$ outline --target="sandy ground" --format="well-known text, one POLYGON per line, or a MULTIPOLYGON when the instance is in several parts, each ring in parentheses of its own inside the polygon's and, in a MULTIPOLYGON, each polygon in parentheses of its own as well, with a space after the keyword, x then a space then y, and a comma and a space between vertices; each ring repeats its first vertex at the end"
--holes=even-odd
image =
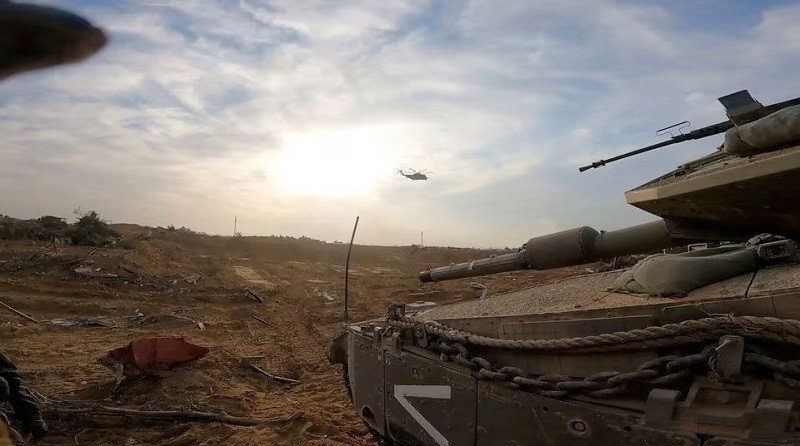
MULTIPOLYGON (((0 307, 0 334, 3 351, 16 362, 29 386, 49 398, 147 410, 196 410, 248 417, 286 419, 261 427, 239 427, 213 423, 162 423, 82 416, 47 415, 51 436, 36 444, 49 445, 310 445, 369 445, 374 443, 348 403, 340 367, 327 363, 328 343, 341 332, 346 245, 268 238, 228 238, 166 232, 154 234, 136 226, 120 226, 123 231, 141 238, 132 249, 45 246, 41 243, 0 241, 0 300, 42 322, 33 323, 0 307), (131 340, 156 336, 182 336, 188 341, 211 349, 205 358, 172 371, 161 379, 139 382, 114 396, 108 396, 115 379, 111 371, 96 361, 110 349, 127 345, 131 340), (296 385, 282 384, 241 367, 239 357, 264 356, 258 366, 274 374, 301 381, 296 385), (56 318, 72 319, 98 317, 114 322, 114 327, 59 327, 46 321, 56 318), (79 266, 96 275, 113 274, 119 277, 86 277, 72 271, 79 266), (246 287, 263 297, 263 304, 246 297, 246 287), (133 323, 136 313, 154 317, 145 324, 133 323), (195 284, 185 281, 194 274, 201 277, 195 284)), ((356 246, 353 251, 350 280, 350 313, 352 321, 382 316, 390 302, 432 301, 442 303, 478 298, 479 293, 466 286, 477 279, 495 293, 571 275, 575 270, 513 273, 434 284, 420 284, 415 277, 422 268, 483 257, 487 252, 465 249, 356 246)))

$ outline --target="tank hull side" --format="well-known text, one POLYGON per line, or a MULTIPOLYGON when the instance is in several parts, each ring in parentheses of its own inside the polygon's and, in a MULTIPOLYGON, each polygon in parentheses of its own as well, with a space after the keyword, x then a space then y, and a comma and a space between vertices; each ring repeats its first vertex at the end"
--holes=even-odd
POLYGON ((347 341, 338 345, 347 348, 347 368, 355 409, 381 444, 416 446, 469 445, 486 446, 502 444, 527 445, 555 444, 616 445, 724 445, 745 444, 752 445, 797 444, 790 419, 795 410, 791 400, 766 399, 764 381, 756 380, 732 387, 722 387, 699 373, 686 394, 665 388, 655 388, 646 397, 599 400, 577 396, 567 399, 552 398, 510 387, 507 383, 484 378, 478 373, 452 361, 443 361, 429 350, 406 344, 401 333, 385 336, 386 330, 351 330, 346 333, 347 341), (726 398, 715 398, 720 392, 741 395, 748 404, 744 407, 736 401, 728 405, 726 398))
POLYGON ((647 428, 641 422, 641 415, 631 411, 626 412, 592 409, 576 404, 514 391, 503 385, 476 379, 468 369, 400 349, 393 352, 376 345, 373 338, 362 333, 348 332, 346 342, 348 379, 355 408, 368 427, 383 443, 406 446, 480 445, 514 444, 518 445, 565 444, 672 445, 700 445, 695 436, 647 428), (383 361, 383 370, 376 369, 378 358, 383 361))

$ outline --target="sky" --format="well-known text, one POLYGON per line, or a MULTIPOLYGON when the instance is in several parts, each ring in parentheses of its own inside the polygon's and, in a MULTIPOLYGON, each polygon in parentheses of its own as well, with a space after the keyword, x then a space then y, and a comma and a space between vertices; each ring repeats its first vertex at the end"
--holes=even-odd
POLYGON ((407 246, 418 241, 423 230, 426 246, 518 247, 531 237, 583 225, 612 230, 656 218, 625 203, 624 192, 669 171, 682 162, 713 152, 723 136, 676 145, 579 174, 581 165, 662 140, 654 130, 688 119, 696 129, 726 119, 717 97, 746 88, 764 105, 800 96, 800 4, 790 1, 707 0, 639 1, 585 0, 564 1, 370 0, 52 0, 45 3, 79 13, 109 33, 109 45, 86 62, 13 77, 0 84, 0 170, 0 213, 26 218, 49 214, 73 218, 73 209, 94 210, 113 222, 184 226, 211 234, 232 234, 234 216, 243 235, 302 235, 329 241, 347 241, 356 215, 360 217, 357 243, 407 246), (430 181, 411 181, 397 174, 398 168, 430 171, 430 181))

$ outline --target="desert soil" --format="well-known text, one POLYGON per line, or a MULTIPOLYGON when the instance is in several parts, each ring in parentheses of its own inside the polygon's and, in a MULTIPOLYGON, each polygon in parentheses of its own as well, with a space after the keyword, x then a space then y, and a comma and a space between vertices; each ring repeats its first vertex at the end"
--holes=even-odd
MULTIPOLYGON (((276 418, 284 420, 258 427, 242 427, 206 422, 180 423, 154 422, 45 413, 52 434, 38 445, 290 445, 368 445, 375 444, 349 404, 340 368, 327 361, 328 344, 342 331, 343 277, 347 245, 273 238, 219 237, 150 230, 127 224, 115 228, 138 240, 132 249, 48 246, 43 243, 0 241, 0 300, 41 322, 33 323, 0 306, 0 333, 3 351, 17 363, 28 386, 53 401, 67 401, 148 410, 194 410, 263 419, 276 418), (96 360, 111 349, 124 346, 134 339, 175 335, 210 349, 208 356, 178 368, 159 379, 141 381, 112 396, 109 391, 115 383, 113 373, 96 360), (242 367, 238 359, 249 356, 263 356, 257 365, 271 373, 301 381, 296 385, 279 383, 242 367), (53 319, 103 318, 114 323, 113 327, 62 327, 48 322, 53 319), (265 300, 260 304, 245 294, 247 287, 265 300), (133 320, 136 315, 153 316, 141 324, 133 320), (201 278, 193 284, 185 280, 195 274, 201 278), (73 270, 82 266, 83 276, 73 270)), ((576 268, 546 272, 523 272, 421 285, 415 277, 422 268, 483 257, 490 252, 467 249, 355 246, 351 262, 350 297, 351 321, 383 316, 390 302, 430 301, 444 303, 477 298, 479 292, 467 287, 473 280, 485 284, 493 294, 574 274, 576 268)))

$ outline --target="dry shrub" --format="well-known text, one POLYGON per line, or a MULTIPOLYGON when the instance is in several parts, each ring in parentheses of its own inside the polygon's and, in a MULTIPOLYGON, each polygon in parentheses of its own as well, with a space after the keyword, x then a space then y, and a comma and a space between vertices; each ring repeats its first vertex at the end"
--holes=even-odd
POLYGON ((67 230, 66 235, 74 245, 91 246, 102 246, 114 243, 121 236, 110 227, 109 223, 100 218, 100 214, 95 211, 81 212, 79 208, 75 212, 79 217, 78 221, 67 230))

